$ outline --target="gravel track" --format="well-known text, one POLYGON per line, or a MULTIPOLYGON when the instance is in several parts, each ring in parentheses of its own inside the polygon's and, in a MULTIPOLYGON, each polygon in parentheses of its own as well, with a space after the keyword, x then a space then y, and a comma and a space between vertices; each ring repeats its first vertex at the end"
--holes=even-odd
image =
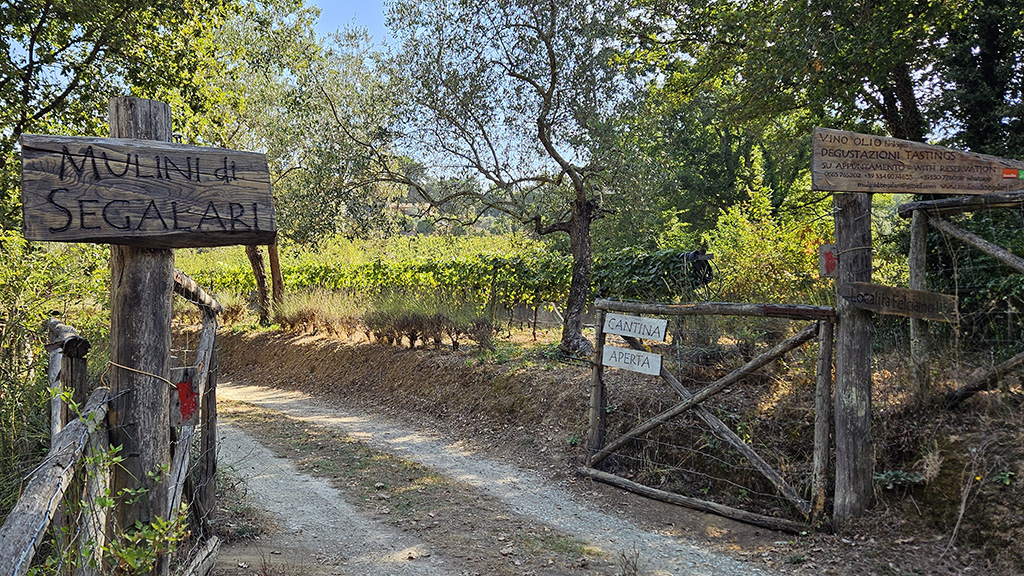
POLYGON ((300 473, 289 460, 277 457, 253 438, 234 426, 227 424, 218 427, 218 456, 220 464, 229 468, 236 477, 243 478, 254 504, 275 516, 279 531, 260 547, 242 554, 241 560, 227 552, 224 564, 255 564, 251 556, 267 555, 282 556, 283 563, 290 563, 308 573, 319 572, 334 574, 356 573, 368 576, 410 575, 441 576, 450 574, 440 566, 445 559, 433 556, 423 542, 404 532, 397 531, 387 525, 365 517, 325 480, 300 473))
MULTIPOLYGON (((511 509, 585 542, 613 558, 637 552, 642 560, 643 574, 658 575, 758 576, 771 573, 758 566, 703 549, 691 541, 642 529, 627 518, 603 511, 538 472, 473 454, 462 445, 375 415, 337 409, 299 392, 233 383, 221 383, 218 388, 218 398, 249 403, 299 420, 335 428, 375 448, 428 467, 460 483, 469 485, 508 505, 511 509)), ((328 482, 299 473, 287 460, 275 457, 252 438, 232 426, 224 426, 218 453, 221 463, 230 467, 246 481, 257 505, 278 517, 284 538, 305 540, 305 550, 315 550, 318 564, 349 567, 343 571, 324 573, 380 575, 389 574, 449 574, 443 552, 428 550, 413 536, 359 515, 328 482)))

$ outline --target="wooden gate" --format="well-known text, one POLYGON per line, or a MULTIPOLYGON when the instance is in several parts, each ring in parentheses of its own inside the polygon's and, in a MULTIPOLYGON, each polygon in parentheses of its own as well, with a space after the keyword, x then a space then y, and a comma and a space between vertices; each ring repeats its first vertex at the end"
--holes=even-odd
MULTIPOLYGON (((597 468, 617 451, 685 413, 691 412, 704 422, 715 435, 738 452, 808 521, 819 518, 825 506, 832 395, 832 362, 834 309, 830 307, 798 305, 718 303, 662 304, 597 300, 597 347, 594 364, 590 404, 589 457, 585 467, 580 468, 581 474, 646 496, 770 528, 797 532, 806 529, 805 523, 751 512, 646 486, 597 468), (610 440, 606 436, 609 402, 603 362, 606 340, 605 321, 609 312, 663 316, 741 316, 812 321, 807 326, 696 393, 692 393, 664 366, 654 371, 679 399, 678 403, 610 440), (734 431, 702 403, 816 337, 819 344, 816 372, 814 446, 811 499, 806 499, 776 470, 734 431)), ((646 348, 639 337, 624 335, 623 339, 632 350, 642 351, 646 348)))

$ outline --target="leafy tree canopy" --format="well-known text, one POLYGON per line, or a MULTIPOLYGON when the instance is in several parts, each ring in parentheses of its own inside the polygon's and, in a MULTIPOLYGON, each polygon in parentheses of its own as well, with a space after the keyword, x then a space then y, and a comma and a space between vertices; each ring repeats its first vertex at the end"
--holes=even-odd
POLYGON ((16 163, 16 141, 23 132, 99 135, 106 134, 106 108, 109 97, 128 94, 162 99, 174 105, 176 118, 188 119, 189 123, 216 122, 210 114, 214 104, 229 98, 209 81, 220 73, 211 34, 237 5, 229 0, 97 0, 83 3, 63 0, 17 0, 0 5, 0 19, 5 33, 0 38, 4 51, 0 65, 0 174, 0 226, 16 227, 20 221, 16 163))
POLYGON ((1024 3, 1020 0, 803 0, 767 0, 752 2, 709 0, 682 5, 664 0, 641 0, 631 20, 630 60, 658 71, 670 92, 692 95, 701 89, 731 95, 730 117, 740 119, 772 117, 794 110, 808 110, 817 121, 864 131, 883 130, 894 137, 921 141, 928 137, 945 139, 976 151, 994 153, 1018 147, 1024 132, 1020 119, 1022 70, 1018 64, 1024 54, 1024 3))
POLYGON ((601 124, 623 93, 617 70, 609 65, 626 5, 618 2, 535 0, 398 0, 389 6, 389 23, 402 45, 390 63, 405 99, 398 143, 432 171, 433 179, 420 179, 406 167, 379 163, 381 177, 413 187, 432 207, 456 204, 478 207, 472 218, 496 209, 532 226, 540 234, 563 233, 569 235, 574 274, 567 302, 562 347, 568 353, 588 353, 590 345, 581 335, 581 315, 586 303, 591 266, 591 223, 602 215, 601 190, 608 182, 604 166, 591 155, 590 143, 601 136, 601 124))

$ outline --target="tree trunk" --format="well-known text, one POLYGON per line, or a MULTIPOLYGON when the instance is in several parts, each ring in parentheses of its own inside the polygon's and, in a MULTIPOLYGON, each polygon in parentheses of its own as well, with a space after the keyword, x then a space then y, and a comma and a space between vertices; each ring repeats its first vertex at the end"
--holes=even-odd
POLYGON ((262 256, 258 246, 252 245, 246 245, 245 251, 253 270, 257 289, 257 306, 260 324, 265 326, 269 324, 269 306, 268 291, 265 267, 262 256))
POLYGON ((278 306, 283 303, 284 295, 284 286, 282 273, 280 265, 278 245, 276 242, 268 246, 268 253, 271 273, 272 295, 272 299, 275 306, 278 306))
POLYGON ((573 212, 569 228, 572 258, 572 273, 565 313, 560 347, 563 353, 573 356, 589 358, 593 353, 593 345, 582 334, 583 317, 586 307, 592 268, 592 248, 590 231, 596 206, 592 200, 578 200, 573 203, 573 212))

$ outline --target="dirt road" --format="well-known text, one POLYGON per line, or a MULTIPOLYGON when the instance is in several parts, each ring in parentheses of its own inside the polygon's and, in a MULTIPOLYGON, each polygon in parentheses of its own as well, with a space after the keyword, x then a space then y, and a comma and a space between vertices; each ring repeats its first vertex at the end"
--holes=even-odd
POLYGON ((302 426, 327 427, 376 450, 425 467, 446 478, 452 487, 449 502, 466 502, 439 514, 411 511, 403 521, 385 508, 361 505, 344 483, 302 473, 289 459, 276 456, 256 439, 258 427, 252 435, 229 423, 221 428, 219 462, 245 481, 254 503, 272 516, 279 530, 255 544, 235 544, 221 549, 220 574, 359 574, 373 576, 409 574, 583 574, 710 575, 731 576, 768 574, 756 561, 744 562, 704 549, 692 541, 646 529, 629 519, 624 510, 605 510, 538 472, 486 458, 461 445, 374 415, 354 413, 328 406, 301 393, 225 382, 218 390, 219 399, 246 403, 302 426), (561 546, 553 535, 561 535, 577 544, 561 546), (530 547, 524 543, 537 541, 550 544, 530 547), (437 531, 443 522, 451 532, 437 531))

